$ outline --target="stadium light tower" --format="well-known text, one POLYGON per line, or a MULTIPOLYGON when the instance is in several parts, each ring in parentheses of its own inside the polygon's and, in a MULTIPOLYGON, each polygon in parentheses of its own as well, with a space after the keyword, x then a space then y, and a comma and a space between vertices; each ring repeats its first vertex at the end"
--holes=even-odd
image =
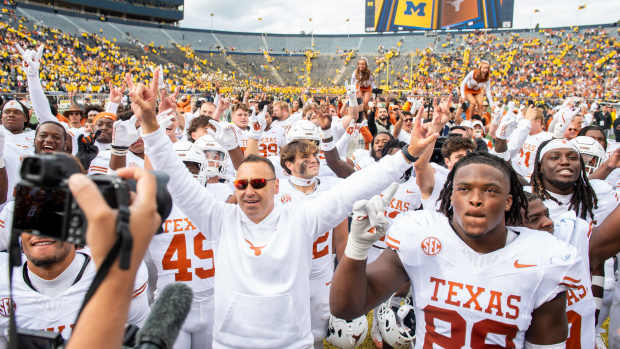
POLYGON ((213 28, 214 13, 212 12, 210 13, 211 23, 211 30, 213 33, 214 26, 213 28))

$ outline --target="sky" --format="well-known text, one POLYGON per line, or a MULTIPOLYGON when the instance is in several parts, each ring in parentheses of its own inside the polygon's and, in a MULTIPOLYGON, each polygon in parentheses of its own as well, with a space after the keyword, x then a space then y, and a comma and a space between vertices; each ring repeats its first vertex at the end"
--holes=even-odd
MULTIPOLYGON (((317 34, 360 33, 364 32, 364 0, 209 0, 185 0, 184 17, 181 26, 193 28, 270 33, 288 33, 313 32, 317 34)), ((514 19, 514 28, 532 27, 539 23, 542 27, 610 23, 620 20, 620 1, 616 0, 515 0, 514 19), (583 4, 587 5, 584 10, 577 11, 577 7, 583 4), (540 13, 534 14, 534 9, 539 9, 540 13)))

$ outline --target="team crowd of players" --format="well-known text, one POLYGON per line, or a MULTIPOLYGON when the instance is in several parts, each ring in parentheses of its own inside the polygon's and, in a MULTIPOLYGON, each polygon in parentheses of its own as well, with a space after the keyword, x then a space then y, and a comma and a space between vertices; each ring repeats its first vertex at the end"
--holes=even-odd
MULTIPOLYGON (((620 250, 620 212, 618 208, 620 184, 620 144, 611 139, 613 109, 572 95, 549 107, 495 98, 491 65, 483 59, 460 83, 458 104, 452 98, 430 99, 384 95, 376 88, 366 59, 360 59, 340 100, 304 96, 289 103, 268 94, 246 94, 237 100, 222 94, 197 106, 189 97, 168 91, 162 68, 141 76, 123 75, 120 88, 111 84, 107 104, 98 109, 75 104, 60 114, 52 111, 41 80, 42 58, 50 53, 37 44, 31 49, 16 45, 31 108, 18 99, 3 102, 0 135, 0 198, 4 199, 0 220, 0 251, 8 248, 20 163, 25 156, 61 152, 73 154, 88 175, 108 174, 127 166, 166 171, 174 206, 159 235, 154 236, 136 279, 128 322, 140 326, 149 314, 149 306, 166 284, 183 282, 192 288, 195 299, 174 348, 296 348, 323 347, 324 340, 340 348, 354 348, 370 336, 377 347, 456 348, 604 348, 600 325, 610 317, 609 347, 620 346, 620 288, 616 287, 614 257, 620 250), (31 112, 37 115, 38 125, 30 125, 31 112), (366 315, 373 310, 370 330, 366 315)), ((13 275, 13 301, 9 300, 7 273, 0 276, 0 328, 7 328, 10 308, 14 305, 19 328, 55 331, 69 339, 80 303, 97 271, 87 249, 38 235, 21 233, 24 264, 13 275)), ((6 270, 6 255, 0 255, 6 270)))

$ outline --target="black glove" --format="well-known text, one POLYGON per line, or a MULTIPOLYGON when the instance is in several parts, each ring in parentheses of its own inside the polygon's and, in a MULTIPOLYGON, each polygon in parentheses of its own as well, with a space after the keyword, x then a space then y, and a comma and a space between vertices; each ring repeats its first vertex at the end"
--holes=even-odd
POLYGON ((76 156, 79 160, 84 168, 88 170, 93 159, 98 155, 99 149, 95 144, 97 138, 101 133, 101 129, 95 133, 88 136, 80 135, 77 141, 78 150, 76 156))

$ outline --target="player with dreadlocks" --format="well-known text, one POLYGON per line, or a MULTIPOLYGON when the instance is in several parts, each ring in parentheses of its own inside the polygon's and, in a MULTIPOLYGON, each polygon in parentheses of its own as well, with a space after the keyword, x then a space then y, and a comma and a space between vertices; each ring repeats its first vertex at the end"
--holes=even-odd
POLYGON ((572 210, 581 218, 596 225, 604 220, 618 204, 618 200, 611 186, 603 180, 588 180, 583 160, 576 146, 570 141, 563 139, 552 139, 541 143, 536 154, 534 168, 531 180, 531 191, 541 198, 550 211, 550 217, 554 220, 565 212, 572 210))
POLYGON ((386 227, 382 204, 376 198, 354 204, 352 225, 344 257, 338 265, 332 281, 330 301, 332 315, 345 319, 352 319, 364 313, 386 299, 398 288, 410 280, 416 321, 416 349, 438 346, 446 348, 459 347, 476 348, 490 346, 513 348, 534 348, 555 349, 564 348, 568 332, 566 313, 566 280, 574 278, 582 266, 581 258, 574 247, 546 233, 522 227, 506 226, 520 223, 522 211, 526 210, 527 202, 516 173, 504 160, 490 154, 475 152, 463 157, 451 170, 441 194, 441 212, 426 210, 403 213, 395 221, 385 239, 388 247, 374 263, 366 265, 367 252, 373 242, 382 237, 386 227))

